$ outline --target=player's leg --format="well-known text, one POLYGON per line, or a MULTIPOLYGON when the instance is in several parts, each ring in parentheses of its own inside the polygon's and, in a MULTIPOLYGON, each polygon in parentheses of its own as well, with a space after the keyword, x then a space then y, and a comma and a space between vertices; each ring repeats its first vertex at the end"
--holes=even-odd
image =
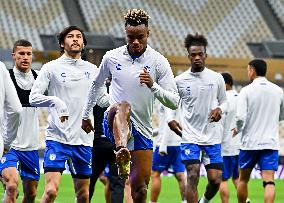
POLYGON ((18 160, 19 162, 18 156, 16 150, 12 149, 10 151, 4 155, 1 159, 0 167, 0 171, 2 178, 3 181, 6 186, 6 193, 4 198, 4 202, 16 202, 16 198, 18 193, 18 189, 19 179, 17 167, 18 167, 18 160))
POLYGON ((162 171, 166 169, 167 164, 168 160, 168 155, 161 156, 159 153, 159 147, 158 145, 155 149, 155 150, 153 153, 152 167, 151 178, 151 186, 150 197, 150 201, 153 203, 158 201, 158 199, 161 189, 161 180, 160 175, 162 171))
POLYGON ((111 196, 111 202, 114 203, 122 203, 123 201, 124 195, 125 179, 120 177, 118 174, 118 169, 115 160, 115 155, 112 156, 114 156, 112 161, 110 162, 109 163, 109 173, 108 175, 110 192, 111 196))
POLYGON ((92 162, 91 157, 92 159, 92 147, 79 145, 74 145, 76 146, 71 146, 71 151, 72 155, 70 155, 69 164, 70 169, 73 180, 74 186, 77 202, 84 203, 90 202, 89 201, 89 191, 90 177, 92 173, 92 168, 91 166, 92 162))
POLYGON ((171 157, 171 163, 175 176, 175 177, 178 182, 180 192, 181 196, 182 202, 186 201, 186 182, 185 171, 185 167, 181 160, 181 151, 180 146, 172 146, 168 147, 168 152, 171 157))
POLYGON ((256 150, 240 150, 239 159, 239 168, 240 166, 239 174, 239 178, 237 190, 238 202, 241 203, 245 203, 248 197, 248 184, 250 177, 251 172, 253 168, 257 162, 258 158, 258 151, 256 150))
POLYGON ((107 147, 106 144, 110 142, 111 141, 105 140, 108 138, 95 138, 94 143, 94 145, 92 149, 92 174, 90 178, 89 193, 89 201, 91 202, 92 197, 94 193, 96 183, 99 177, 102 173, 105 168, 107 164, 110 160, 110 153, 114 154, 113 150, 107 147))
POLYGON ((33 180, 23 179, 22 182, 23 186, 24 196, 22 202, 23 203, 31 203, 35 202, 35 198, 36 198, 38 182, 37 180, 33 180))
POLYGON ((151 203, 154 203, 158 201, 158 199, 161 189, 161 178, 160 176, 161 172, 159 171, 153 171, 152 169, 151 176, 151 184, 150 199, 151 203))
POLYGON ((125 195, 125 203, 133 203, 133 200, 131 194, 131 184, 129 179, 128 178, 125 182, 124 197, 125 195))
POLYGON ((259 165, 262 172, 263 183, 264 191, 264 202, 266 203, 270 203, 274 202, 275 196, 275 188, 274 175, 278 168, 278 161, 279 157, 278 152, 277 150, 262 150, 260 157, 259 165))
POLYGON ((45 150, 43 167, 44 169, 45 183, 45 187, 44 192, 41 199, 41 202, 44 203, 54 202, 58 194, 59 187, 61 179, 61 175, 62 173, 65 169, 65 163, 68 158, 66 152, 67 150, 68 152, 67 146, 61 143, 55 141, 47 140, 46 142, 46 146, 45 150))
POLYGON ((111 133, 112 133, 113 137, 116 147, 117 151, 116 156, 116 160, 118 167, 119 171, 119 175, 123 177, 123 178, 127 178, 129 174, 130 170, 130 153, 128 149, 125 147, 127 147, 127 143, 130 137, 130 113, 131 109, 129 103, 128 103, 124 101, 123 102, 113 105, 110 109, 108 113, 108 121, 111 133))
POLYGON ((190 203, 197 203, 198 201, 198 191, 197 187, 199 182, 200 172, 200 155, 201 151, 198 145, 194 144, 186 143, 182 143, 181 146, 181 159, 182 161, 185 165, 187 173, 186 197, 187 202, 190 203))
POLYGON ((233 163, 231 161, 231 156, 223 156, 223 166, 222 177, 222 181, 220 185, 219 192, 220 192, 220 196, 222 203, 228 203, 229 201, 229 193, 228 180, 232 177, 233 169, 233 163))
POLYGON ((23 187, 24 195, 22 202, 25 203, 30 203, 35 202, 37 191, 38 182, 40 178, 40 172, 39 161, 38 150, 33 150, 35 151, 30 151, 22 152, 20 153, 21 157, 20 156, 21 175, 23 187))
POLYGON ((207 184, 205 192, 203 196, 200 201, 201 202, 208 202, 215 196, 219 189, 222 179, 222 173, 223 159, 221 155, 221 145, 219 144, 214 144, 216 145, 212 145, 202 146, 202 148, 205 152, 209 159, 209 163, 205 166, 207 173, 208 184, 207 184))
POLYGON ((138 203, 142 203, 146 202, 147 192, 147 190, 151 174, 152 154, 152 150, 134 150, 136 151, 131 151, 131 163, 132 161, 131 167, 130 178, 131 186, 131 190, 133 201, 138 203))
MULTIPOLYGON (((99 179, 104 185, 104 189, 105 201, 106 203, 110 203, 111 201, 111 196, 109 182, 108 175, 106 175, 106 170, 108 171, 107 173, 109 173, 109 168, 107 165, 106 168, 101 174, 99 177, 99 179)), ((88 201, 91 202, 91 200, 88 201)))

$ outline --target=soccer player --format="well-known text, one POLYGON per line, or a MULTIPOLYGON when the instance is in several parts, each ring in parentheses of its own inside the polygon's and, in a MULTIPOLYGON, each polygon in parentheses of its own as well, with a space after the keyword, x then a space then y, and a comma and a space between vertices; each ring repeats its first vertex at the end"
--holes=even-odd
POLYGON ((222 168, 221 143, 222 124, 219 122, 222 112, 226 112, 227 104, 224 81, 222 75, 209 69, 205 66, 207 41, 203 35, 196 34, 194 35, 188 34, 185 40, 185 46, 188 52, 188 57, 192 65, 188 70, 176 77, 176 82, 179 94, 181 98, 180 103, 180 125, 177 121, 168 119, 170 128, 182 137, 181 150, 181 158, 186 167, 187 173, 187 201, 195 203, 198 201, 198 193, 197 189, 200 173, 200 162, 201 152, 204 151, 209 158, 209 162, 206 167, 208 182, 205 193, 200 200, 201 203, 208 202, 213 198, 218 191, 222 178, 222 168))
POLYGON ((170 130, 167 124, 166 113, 166 107, 160 104, 159 109, 159 115, 160 121, 158 130, 157 134, 154 138, 157 144, 153 153, 152 170, 151 178, 152 182, 151 186, 150 203, 157 203, 158 199, 161 189, 161 180, 160 176, 163 171, 167 170, 171 167, 173 170, 174 175, 178 182, 181 196, 182 202, 186 202, 185 181, 186 181, 184 171, 185 173, 185 167, 181 160, 181 152, 180 148, 181 138, 174 133, 174 132, 170 130))
MULTIPOLYGON (((4 64, 4 63, 0 62, 0 126, 0 134, 3 135, 5 134, 8 137, 13 137, 17 132, 18 127, 20 120, 20 112, 22 111, 22 107, 15 88, 11 79, 9 73, 4 64), (5 129, 2 128, 3 125, 5 120, 5 129), (7 115, 7 117, 4 116, 7 115)), ((4 149, 4 143, 3 136, 0 136, 0 158, 2 157, 4 149)))
POLYGON ((49 107, 48 125, 46 131, 46 147, 44 157, 45 189, 42 197, 41 202, 54 202, 57 196, 62 173, 65 169, 65 163, 67 160, 71 170, 71 174, 73 179, 77 202, 89 202, 89 186, 91 171, 93 137, 93 132, 86 134, 81 128, 81 116, 87 92, 98 70, 95 65, 81 59, 81 53, 87 42, 83 32, 78 26, 69 26, 60 32, 58 36, 59 45, 63 55, 57 59, 49 62, 43 65, 30 93, 30 101, 31 105, 39 107, 49 107), (42 94, 47 90, 48 96, 42 94))
POLYGON ((222 203, 229 203, 229 194, 228 181, 231 177, 234 185, 237 188, 239 174, 238 171, 238 157, 240 145, 240 135, 236 133, 236 121, 237 101, 238 95, 237 91, 233 90, 233 78, 230 73, 221 73, 224 79, 226 87, 226 94, 228 103, 228 107, 227 112, 224 113, 222 117, 223 127, 223 133, 221 147, 223 159, 223 167, 222 180, 219 191, 221 197, 222 203))
POLYGON ((239 157, 239 164, 240 168, 239 181, 237 191, 239 203, 245 203, 248 195, 248 186, 247 186, 250 176, 252 170, 257 163, 262 173, 264 192, 264 202, 274 202, 275 194, 275 190, 274 175, 278 167, 279 126, 279 120, 283 120, 284 112, 284 97, 283 90, 278 86, 267 80, 265 76, 267 69, 267 65, 265 61, 261 59, 255 59, 249 62, 247 69, 249 79, 252 83, 243 88, 240 92, 238 101, 237 116, 237 131, 242 132, 241 141, 241 145, 239 157))
POLYGON ((105 135, 115 142, 116 148, 116 159, 119 169, 120 176, 127 178, 130 171, 131 192, 134 202, 146 202, 147 188, 151 173, 152 150, 153 144, 151 138, 152 133, 151 120, 154 99, 157 98, 166 106, 176 110, 179 98, 176 92, 176 86, 171 68, 166 58, 152 48, 146 43, 149 35, 148 21, 150 17, 146 12, 140 9, 133 9, 128 11, 125 17, 125 28, 127 45, 118 48, 107 52, 104 56, 100 65, 100 70, 91 87, 83 114, 82 127, 87 133, 91 131, 92 127, 89 116, 93 106, 97 99, 98 88, 102 86, 106 78, 112 75, 112 83, 110 87, 110 107, 105 114, 104 123, 104 127, 105 135), (130 158, 132 164, 130 169, 130 158))
POLYGON ((19 170, 23 185, 24 196, 22 202, 34 202, 36 196, 38 183, 40 176, 39 158, 38 154, 39 140, 39 128, 38 111, 36 107, 32 107, 29 103, 29 95, 34 82, 37 76, 37 73, 31 69, 32 57, 32 45, 29 41, 21 39, 15 42, 13 48, 12 56, 15 63, 14 68, 9 70, 10 75, 15 87, 23 109, 20 116, 21 118, 21 122, 16 133, 12 136, 4 135, 4 145, 5 149, 11 149, 1 158, 0 169, 0 173, 6 186, 6 192, 4 198, 4 202, 15 202, 18 193, 18 189, 17 187, 19 182, 18 171, 19 170))

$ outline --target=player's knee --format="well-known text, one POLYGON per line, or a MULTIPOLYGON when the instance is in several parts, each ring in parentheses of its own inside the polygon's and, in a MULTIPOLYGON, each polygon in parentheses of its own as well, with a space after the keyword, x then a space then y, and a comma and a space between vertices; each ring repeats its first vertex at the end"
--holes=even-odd
POLYGON ((29 202, 34 202, 34 201, 36 197, 36 191, 32 191, 27 194, 24 194, 26 198, 28 201, 29 202))
POLYGON ((76 195, 78 200, 80 200, 80 202, 87 202, 89 198, 89 190, 85 189, 84 190, 80 190, 76 193, 78 194, 76 195))
POLYGON ((57 189, 54 187, 48 187, 45 192, 48 197, 48 199, 55 199, 57 197, 58 193, 58 189, 57 189))
POLYGON ((270 186, 275 186, 275 182, 273 181, 263 181, 263 186, 264 188, 269 185, 270 186))
POLYGON ((129 114, 131 109, 131 108, 130 104, 126 101, 122 101, 118 106, 118 110, 122 110, 127 114, 129 114))
POLYGON ((208 180, 208 181, 210 185, 215 187, 219 187, 222 181, 222 178, 218 177, 215 177, 208 180))
POLYGON ((16 196, 18 193, 18 184, 14 182, 6 184, 6 193, 8 196, 12 196, 16 197, 16 196))
POLYGON ((133 196, 134 194, 134 199, 139 199, 143 198, 147 196, 147 187, 146 185, 142 185, 144 186, 137 187, 134 189, 134 193, 133 196))

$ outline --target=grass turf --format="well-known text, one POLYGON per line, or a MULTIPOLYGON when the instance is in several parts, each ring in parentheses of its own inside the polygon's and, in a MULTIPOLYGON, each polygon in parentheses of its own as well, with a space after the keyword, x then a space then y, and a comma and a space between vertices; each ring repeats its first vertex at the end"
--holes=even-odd
MULTIPOLYGON (((162 189, 159 198, 158 203, 176 203, 181 202, 181 200, 177 182, 174 177, 162 177, 162 189)), ((59 191, 59 194, 55 202, 58 203, 69 203, 74 202, 75 198, 72 179, 70 175, 62 175, 62 179, 59 191)), ((258 203, 263 202, 263 189, 261 180, 252 179, 249 183, 249 197, 252 203, 258 203)), ((276 180, 276 194, 275 203, 280 203, 284 202, 284 180, 276 180)), ((96 190, 92 202, 97 203, 101 203, 105 202, 104 200, 103 187, 104 187, 102 183, 98 182, 96 186, 96 190)), ((40 202, 39 201, 44 189, 44 178, 42 175, 38 187, 38 194, 36 198, 36 202, 40 202)), ((236 191, 233 186, 233 184, 229 180, 230 194, 230 202, 234 203, 237 202, 236 195, 236 191)), ((199 190, 199 195, 202 195, 205 189, 205 186, 207 182, 206 178, 201 177, 198 188, 199 190)), ((210 203, 221 203, 220 198, 218 193, 210 203)), ((23 193, 21 183, 19 188, 20 192, 20 195, 17 202, 21 202, 23 193)), ((4 188, 0 187, 1 199, 3 194, 3 189, 4 188)), ((148 190, 148 197, 149 199, 150 190, 148 190)), ((146 201, 149 202, 149 200, 146 201)))

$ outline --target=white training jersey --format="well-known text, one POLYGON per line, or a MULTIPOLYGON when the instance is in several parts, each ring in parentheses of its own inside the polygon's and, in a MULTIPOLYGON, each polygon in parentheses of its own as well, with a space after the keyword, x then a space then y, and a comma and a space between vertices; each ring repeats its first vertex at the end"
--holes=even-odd
MULTIPOLYGON (((206 68, 201 72, 191 72, 191 69, 188 70, 176 77, 176 82, 179 94, 181 98, 179 106, 180 112, 180 123, 182 127, 182 143, 194 143, 200 145, 207 145, 220 144, 222 135, 223 128, 220 121, 216 122, 209 122, 208 117, 211 111, 212 110, 218 107, 220 107, 223 113, 227 110, 227 103, 225 89, 225 83, 223 77, 218 73, 206 68)), ((169 117, 167 121, 170 121, 169 117)))
POLYGON ((238 102, 237 115, 237 125, 238 131, 242 131, 241 142, 241 150, 257 150, 268 149, 279 150, 279 120, 282 120, 284 117, 284 97, 283 90, 278 86, 269 81, 264 77, 259 77, 254 79, 252 83, 241 89, 239 96, 238 102))
POLYGON ((0 158, 2 155, 4 142, 3 141, 3 137, 2 137, 4 133, 9 137, 15 136, 17 132, 18 127, 20 119, 20 113, 22 110, 22 106, 18 97, 17 94, 16 90, 12 81, 10 77, 10 75, 4 64, 5 63, 0 62, 0 158), (4 114, 6 111, 9 116, 9 117, 5 125, 5 131, 4 131, 3 127, 4 114))
POLYGON ((233 133, 232 129, 236 128, 236 118, 237 104, 238 92, 234 90, 227 90, 226 92, 228 107, 227 111, 222 114, 223 132, 221 147, 223 156, 235 156, 239 154, 240 144, 240 134, 242 133, 239 133, 233 137, 233 133))
MULTIPOLYGON (((35 107, 23 107, 23 110, 20 115, 21 121, 20 125, 19 125, 17 133, 15 137, 9 137, 4 135, 7 139, 6 141, 4 138, 4 143, 8 145, 8 144, 12 142, 11 147, 12 148, 16 150, 23 151, 27 151, 38 150, 39 144, 39 124, 38 109, 35 107)), ((32 87, 35 80, 31 70, 29 72, 25 73, 21 72, 15 67, 13 69, 14 74, 17 84, 21 89, 26 90, 30 90, 32 87)))
POLYGON ((93 146, 93 132, 88 134, 81 128, 82 120, 82 111, 87 95, 88 90, 98 70, 95 65, 81 59, 74 59, 70 58, 63 54, 60 58, 49 62, 43 66, 32 88, 30 96, 30 101, 31 105, 39 107, 49 107, 48 124, 46 131, 46 140, 51 140, 70 145, 76 145, 93 146), (69 116, 68 120, 62 123, 60 120, 60 116, 69 116), (48 91, 48 96, 45 96, 43 92, 48 91))
MULTIPOLYGON (((166 150, 167 146, 180 146, 181 141, 181 137, 179 136, 169 128, 166 116, 166 113, 167 107, 163 106, 165 105, 160 104, 159 109, 159 126, 157 135, 153 138, 154 140, 156 145, 160 147, 160 150, 166 150)), ((176 111, 176 115, 175 120, 179 121, 179 114, 177 109, 176 111)))
POLYGON ((87 119, 91 112, 93 106, 96 101, 97 88, 102 86, 106 78, 111 76, 112 80, 110 88, 110 105, 124 101, 127 101, 131 106, 131 120, 138 131, 148 138, 151 138, 152 134, 151 118, 153 110, 153 106, 155 97, 165 105, 175 109, 177 106, 179 98, 176 92, 177 91, 171 67, 166 58, 149 46, 147 46, 146 51, 138 58, 132 59, 128 52, 126 45, 107 52, 104 56, 101 63, 98 75, 93 83, 88 96, 88 100, 85 106, 83 114, 83 119, 87 119), (143 69, 147 70, 154 82, 153 87, 149 88, 144 84, 140 84, 139 76, 143 69))

